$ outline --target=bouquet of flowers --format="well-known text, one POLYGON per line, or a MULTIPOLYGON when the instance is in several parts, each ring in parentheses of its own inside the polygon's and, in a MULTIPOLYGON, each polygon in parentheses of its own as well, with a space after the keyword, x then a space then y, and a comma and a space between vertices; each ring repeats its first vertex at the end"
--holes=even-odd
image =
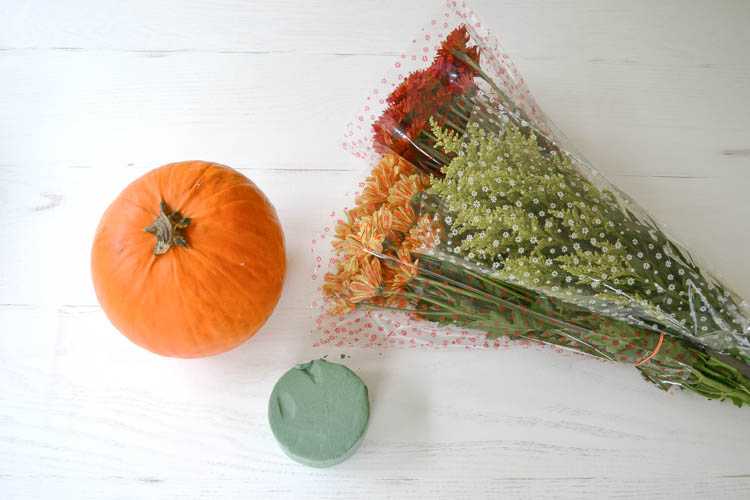
POLYGON ((667 234, 626 195, 604 180, 565 141, 538 108, 507 58, 494 51, 489 36, 477 33, 478 23, 458 10, 459 23, 437 46, 431 65, 403 76, 384 101, 382 115, 373 118, 370 149, 362 146, 362 141, 349 141, 359 155, 377 162, 356 197, 356 203, 336 225, 331 266, 322 288, 329 322, 319 317, 324 342, 345 336, 378 340, 370 331, 418 338, 437 339, 439 332, 461 332, 449 343, 490 347, 501 339, 524 339, 635 366, 646 379, 665 389, 675 386, 715 399, 728 399, 739 405, 750 403, 750 315, 748 306, 667 234))

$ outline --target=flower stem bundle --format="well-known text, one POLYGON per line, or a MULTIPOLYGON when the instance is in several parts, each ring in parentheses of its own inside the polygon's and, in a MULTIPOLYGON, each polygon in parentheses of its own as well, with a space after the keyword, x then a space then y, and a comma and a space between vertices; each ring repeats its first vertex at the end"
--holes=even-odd
POLYGON ((498 337, 521 338, 583 353, 605 360, 629 363, 662 389, 678 386, 713 399, 728 399, 739 405, 750 403, 750 380, 746 376, 750 359, 750 323, 744 302, 697 264, 686 250, 668 237, 656 224, 616 188, 595 179, 584 162, 561 146, 545 125, 531 119, 482 68, 480 48, 473 44, 465 26, 447 36, 430 67, 411 74, 387 97, 388 108, 373 125, 373 146, 382 156, 345 219, 338 224, 335 237, 336 269, 327 275, 323 291, 334 314, 344 314, 357 307, 401 311, 421 320, 483 331, 489 341, 498 337))

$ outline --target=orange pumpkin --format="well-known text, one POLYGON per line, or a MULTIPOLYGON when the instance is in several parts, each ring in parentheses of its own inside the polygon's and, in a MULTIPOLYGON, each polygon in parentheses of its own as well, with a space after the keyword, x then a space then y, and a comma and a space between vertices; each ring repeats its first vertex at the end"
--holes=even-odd
POLYGON ((190 161, 166 165, 151 171, 133 182, 118 196, 104 214, 97 229, 92 251, 92 274, 97 296, 108 317, 120 331, 138 345, 162 355, 180 357, 208 356, 232 349, 253 335, 269 317, 280 296, 285 272, 285 257, 282 231, 273 207, 252 181, 229 167, 201 161, 190 161))

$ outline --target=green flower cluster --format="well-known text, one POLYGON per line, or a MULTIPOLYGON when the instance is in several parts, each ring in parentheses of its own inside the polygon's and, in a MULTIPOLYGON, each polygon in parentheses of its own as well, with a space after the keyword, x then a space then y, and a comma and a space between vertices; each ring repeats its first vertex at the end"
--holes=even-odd
POLYGON ((431 123, 437 147, 453 158, 442 170, 444 177, 433 179, 430 193, 441 200, 440 212, 447 227, 443 250, 480 268, 493 277, 634 324, 690 339, 718 352, 731 355, 747 363, 750 359, 750 345, 748 320, 737 305, 738 299, 717 281, 698 267, 687 252, 674 243, 649 218, 635 215, 624 197, 605 187, 599 187, 583 174, 583 168, 570 155, 540 147, 534 133, 520 129, 508 120, 499 133, 471 120, 464 135, 431 123))

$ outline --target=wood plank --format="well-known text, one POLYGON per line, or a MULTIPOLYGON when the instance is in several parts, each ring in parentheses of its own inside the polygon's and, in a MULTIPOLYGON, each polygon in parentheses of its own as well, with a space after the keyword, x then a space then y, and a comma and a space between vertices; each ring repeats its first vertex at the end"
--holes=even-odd
POLYGON ((665 394, 644 383, 632 368, 537 348, 516 348, 498 351, 388 351, 379 356, 375 352, 344 349, 313 350, 304 339, 308 311, 297 303, 301 287, 293 286, 266 329, 256 338, 231 353, 201 360, 175 360, 150 355, 117 334, 97 307, 27 308, 0 307, 0 321, 10 327, 0 341, 0 375, 5 382, 0 389, 0 487, 14 498, 57 490, 65 497, 93 498, 117 491, 117 495, 240 495, 242 491, 274 497, 303 494, 350 498, 363 490, 373 495, 415 498, 440 492, 446 496, 492 496, 493 491, 545 499, 569 495, 591 499, 604 494, 658 498, 736 497, 750 494, 750 470, 742 457, 750 439, 737 431, 748 423, 745 411, 685 394, 665 394), (343 353, 369 384, 373 408, 372 423, 362 450, 349 461, 330 471, 317 471, 294 464, 281 454, 266 425, 266 401, 274 382, 287 367, 301 359, 325 354, 336 360, 343 353), (30 338, 23 334, 28 327, 37 334, 30 338))

